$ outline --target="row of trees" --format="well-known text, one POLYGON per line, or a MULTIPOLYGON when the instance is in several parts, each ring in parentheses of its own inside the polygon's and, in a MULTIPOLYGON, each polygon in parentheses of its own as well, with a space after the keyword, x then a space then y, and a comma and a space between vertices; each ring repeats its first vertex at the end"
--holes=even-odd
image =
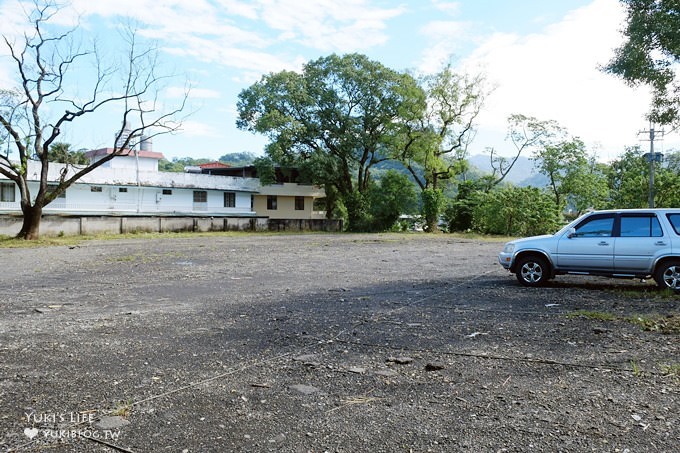
MULTIPOLYGON (((467 205, 466 216, 480 219, 485 202, 480 201, 480 193, 488 200, 498 199, 505 206, 512 201, 535 197, 535 205, 545 206, 558 215, 567 204, 577 212, 590 207, 613 205, 620 207, 643 206, 647 191, 640 183, 647 167, 638 150, 628 150, 621 160, 604 169, 586 152, 584 144, 553 122, 519 115, 510 116, 508 137, 513 146, 514 157, 503 157, 495 150, 489 150, 493 173, 466 186, 466 158, 468 146, 474 137, 474 124, 489 91, 482 75, 458 75, 448 66, 437 74, 416 79, 409 74, 394 71, 360 54, 341 56, 333 55, 309 62, 300 73, 284 71, 267 75, 239 95, 237 125, 242 129, 266 135, 270 140, 265 152, 275 162, 309 168, 312 181, 324 186, 329 195, 329 212, 344 211, 353 231, 377 227, 371 192, 373 170, 384 161, 396 160, 406 168, 419 192, 427 230, 434 231, 447 203, 442 186, 448 181, 462 181, 456 200, 448 212, 467 205), (521 190, 504 200, 504 193, 513 189, 491 194, 500 186, 521 153, 531 153, 540 172, 548 178, 547 191, 521 190), (639 173, 629 172, 631 166, 639 166, 639 173), (547 195, 551 203, 543 203, 547 195)), ((646 84, 652 88, 654 97, 649 116, 655 123, 679 125, 680 89, 676 80, 677 64, 680 59, 680 36, 677 32, 679 11, 676 0, 621 0, 627 11, 624 43, 604 70, 620 77, 632 85, 646 84)), ((657 205, 675 204, 676 179, 671 163, 667 176, 660 176, 657 205)), ((477 221, 480 230, 510 233, 509 219, 533 217, 527 213, 516 216, 507 213, 505 222, 477 221)), ((476 224, 454 216, 453 224, 476 224)), ((490 208, 489 213, 506 211, 490 208)))
MULTIPOLYGON (((458 193, 449 203, 443 216, 450 231, 464 231, 473 230, 481 233, 524 236, 554 232, 565 217, 576 217, 586 209, 618 209, 647 207, 650 166, 644 151, 637 147, 629 148, 616 160, 608 164, 600 163, 584 155, 570 143, 561 148, 571 149, 567 155, 562 154, 563 161, 536 161, 536 168, 546 177, 547 185, 541 188, 505 186, 488 191, 483 178, 464 182, 458 186, 458 193)), ((666 155, 665 163, 655 169, 655 203, 661 207, 680 207, 680 152, 673 152, 666 155)))
MULTIPOLYGON (((474 136, 474 125, 488 91, 483 77, 456 74, 449 66, 436 74, 417 79, 408 74, 393 71, 362 55, 353 54, 341 56, 333 55, 309 62, 301 73, 287 71, 267 75, 239 95, 239 128, 267 135, 270 140, 266 151, 272 163, 302 167, 309 181, 324 186, 329 196, 329 215, 343 215, 348 221, 350 231, 368 231, 389 228, 384 219, 396 218, 413 206, 411 192, 416 189, 426 230, 435 232, 445 211, 449 228, 463 230, 473 228, 484 232, 510 234, 521 233, 525 230, 548 232, 565 209, 578 214, 590 208, 608 207, 641 207, 646 206, 648 167, 639 148, 628 149, 621 159, 609 165, 600 164, 579 138, 571 135, 557 123, 519 114, 512 115, 508 120, 509 157, 504 157, 495 149, 488 150, 492 173, 485 175, 473 175, 467 160, 468 146, 474 136), (537 171, 547 179, 547 187, 538 191, 506 188, 496 193, 521 155, 534 159, 537 171), (380 168, 388 162, 398 163, 410 178, 400 178, 390 172, 385 183, 380 178, 380 168), (403 205, 384 185, 392 187, 400 180, 403 205), (526 205, 515 216, 507 212, 514 202, 526 205), (380 198, 381 189, 395 213, 385 216, 386 205, 380 198), (507 219, 490 220, 485 218, 494 213, 507 219), (508 209, 492 208, 500 199, 508 209), (518 226, 519 219, 524 219, 533 226, 518 226), (542 224, 532 217, 548 219, 542 224), (525 209, 535 209, 535 215, 527 213, 525 209)), ((658 172, 658 206, 674 204, 673 190, 678 191, 677 170, 672 163, 658 172)))
MULTIPOLYGON (((493 174, 475 181, 480 187, 467 187, 467 150, 475 134, 475 121, 490 91, 482 75, 459 75, 448 66, 437 74, 418 78, 389 68, 360 54, 326 56, 305 65, 301 73, 286 71, 266 75, 239 95, 237 126, 269 137, 266 153, 270 162, 298 166, 310 181, 325 186, 329 211, 346 215, 351 229, 376 229, 395 216, 385 214, 403 200, 412 200, 402 177, 393 174, 378 182, 373 172, 386 162, 398 162, 409 174, 415 190, 419 192, 427 229, 433 232, 445 207, 448 181, 462 182, 456 195, 487 193, 500 186, 519 155, 530 152, 550 182, 550 193, 557 210, 568 201, 577 211, 592 205, 604 188, 600 183, 590 188, 591 180, 600 181, 596 163, 585 155, 582 143, 555 124, 516 114, 509 119, 509 140, 514 157, 504 157, 495 150, 489 150, 493 174), (377 193, 398 195, 377 199, 377 193)), ((187 95, 176 107, 161 108, 157 95, 168 75, 159 73, 156 49, 140 46, 134 29, 123 31, 128 45, 121 59, 106 55, 95 45, 87 47, 78 27, 66 30, 49 22, 62 7, 53 0, 35 0, 27 16, 29 28, 21 40, 2 35, 16 72, 17 87, 0 87, 0 144, 7 147, 0 155, 0 173, 19 186, 24 222, 18 237, 36 240, 43 208, 86 174, 148 137, 178 130, 187 95), (67 149, 63 156, 51 151, 64 129, 83 118, 106 110, 114 105, 122 114, 114 152, 101 160, 61 172, 56 187, 48 187, 50 161, 77 157, 67 149), (39 186, 36 194, 29 189, 28 160, 39 161, 39 186), (74 76, 92 71, 89 86, 74 76), (138 125, 129 134, 125 129, 133 121, 138 125)), ((677 0, 622 0, 628 12, 624 34, 627 39, 605 70, 634 85, 645 84, 652 88, 655 96, 649 118, 658 123, 678 125, 680 101, 676 70, 680 57, 677 0)), ((622 179, 616 188, 635 184, 622 179)), ((608 177, 611 201, 612 180, 608 177)), ((265 169, 267 161, 256 162, 265 169)))
POLYGON ((417 79, 407 73, 397 72, 360 54, 332 55, 307 63, 301 73, 286 71, 266 75, 258 82, 240 93, 238 104, 239 118, 237 124, 239 128, 266 135, 271 139, 265 150, 273 162, 300 167, 311 181, 324 186, 328 196, 328 212, 345 212, 351 230, 371 229, 372 174, 374 169, 382 163, 392 160, 400 161, 410 173, 420 191, 429 228, 435 228, 442 207, 441 182, 452 179, 464 169, 466 149, 474 134, 474 121, 481 109, 487 92, 483 77, 460 76, 447 67, 435 75, 417 79))

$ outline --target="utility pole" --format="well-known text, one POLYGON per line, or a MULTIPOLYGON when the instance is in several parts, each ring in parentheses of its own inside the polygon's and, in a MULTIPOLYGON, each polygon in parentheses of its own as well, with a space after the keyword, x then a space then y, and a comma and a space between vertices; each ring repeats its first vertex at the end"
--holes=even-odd
POLYGON ((649 172, 649 181, 648 204, 649 208, 654 208, 654 182, 655 162, 661 162, 664 154, 654 151, 654 146, 655 134, 659 132, 662 138, 665 132, 663 129, 661 131, 655 131, 653 125, 650 120, 650 126, 649 130, 643 130, 639 131, 639 134, 649 134, 650 148, 650 152, 643 155, 649 162, 650 167, 649 172))

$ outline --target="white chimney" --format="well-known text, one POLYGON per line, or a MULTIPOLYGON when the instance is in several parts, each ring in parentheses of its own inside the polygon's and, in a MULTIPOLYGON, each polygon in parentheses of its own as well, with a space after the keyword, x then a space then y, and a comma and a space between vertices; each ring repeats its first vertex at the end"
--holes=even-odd
POLYGON ((143 151, 153 151, 153 141, 152 137, 148 137, 144 135, 142 135, 140 145, 140 150, 143 151))

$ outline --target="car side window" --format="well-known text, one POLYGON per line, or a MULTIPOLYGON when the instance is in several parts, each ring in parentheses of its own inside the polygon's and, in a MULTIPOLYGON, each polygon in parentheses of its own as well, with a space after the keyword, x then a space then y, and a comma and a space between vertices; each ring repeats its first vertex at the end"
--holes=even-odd
POLYGON ((662 237, 663 233, 661 226, 656 216, 621 216, 620 237, 662 237))
POLYGON ((668 214, 668 218, 675 231, 675 233, 680 235, 680 214, 668 214))
POLYGON ((576 227, 576 230, 572 237, 610 237, 613 235, 614 217, 600 217, 589 220, 587 220, 576 227))

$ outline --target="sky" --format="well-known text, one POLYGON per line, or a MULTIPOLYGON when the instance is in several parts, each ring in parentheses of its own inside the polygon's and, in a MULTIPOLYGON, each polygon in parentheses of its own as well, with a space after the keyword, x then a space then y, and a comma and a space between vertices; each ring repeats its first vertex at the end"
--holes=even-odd
MULTIPOLYGON (((74 0, 53 19, 62 26, 78 26, 85 39, 95 39, 103 49, 123 50, 120 31, 122 24, 133 24, 141 38, 160 49, 160 68, 176 76, 166 81, 158 99, 166 106, 176 105, 189 85, 190 98, 181 132, 154 138, 153 148, 169 159, 187 157, 216 159, 225 154, 248 151, 260 156, 267 141, 263 136, 236 129, 238 94, 269 72, 301 69, 304 63, 332 54, 361 53, 395 70, 423 74, 435 73, 449 62, 457 72, 484 73, 492 90, 477 121, 478 133, 469 148, 470 155, 482 154, 490 147, 503 156, 512 154, 513 146, 506 140, 508 115, 518 113, 544 120, 555 120, 573 136, 581 138, 601 162, 616 159, 628 145, 649 146, 646 119, 650 97, 646 87, 631 88, 621 80, 600 70, 612 57, 614 49, 621 44, 625 12, 619 0, 393 0, 74 0)), ((112 146, 114 130, 120 126, 120 112, 111 111, 95 120, 76 121, 59 138, 76 149, 112 146)), ((0 32, 12 40, 21 28, 23 13, 19 0, 0 0, 0 32)), ((4 47, 0 47, 0 89, 16 86, 15 71, 4 47)), ((680 148, 680 135, 671 132, 655 142, 655 152, 680 148)), ((74 74, 76 85, 87 86, 87 69, 74 74)))

